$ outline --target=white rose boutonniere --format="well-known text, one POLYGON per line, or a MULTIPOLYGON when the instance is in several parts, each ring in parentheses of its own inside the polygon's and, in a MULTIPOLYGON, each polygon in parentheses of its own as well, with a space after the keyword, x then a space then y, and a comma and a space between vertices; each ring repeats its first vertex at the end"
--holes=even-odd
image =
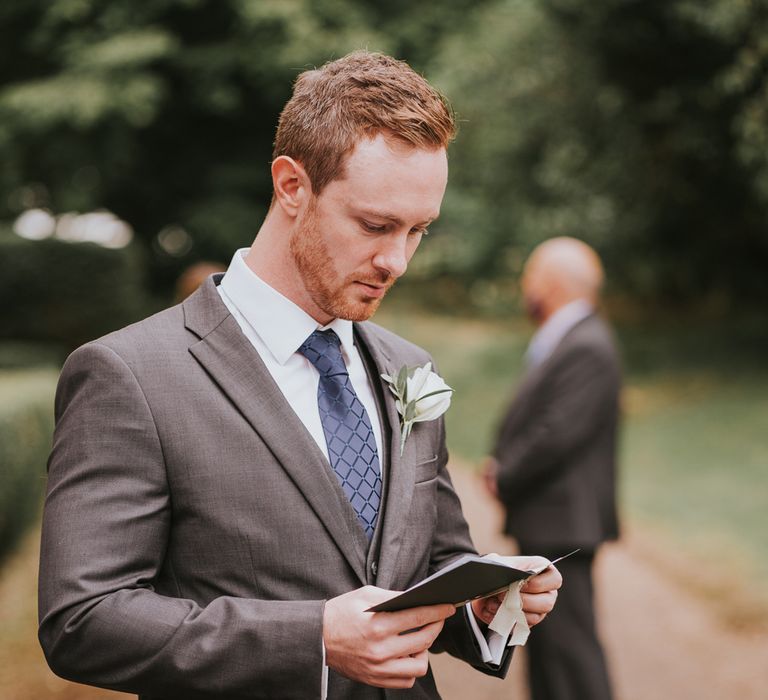
POLYGON ((438 374, 431 371, 431 363, 427 363, 422 367, 409 368, 403 365, 395 377, 385 374, 380 375, 388 384, 390 390, 396 399, 396 407, 401 416, 401 434, 400 451, 401 455, 414 423, 435 420, 449 408, 453 391, 438 374))

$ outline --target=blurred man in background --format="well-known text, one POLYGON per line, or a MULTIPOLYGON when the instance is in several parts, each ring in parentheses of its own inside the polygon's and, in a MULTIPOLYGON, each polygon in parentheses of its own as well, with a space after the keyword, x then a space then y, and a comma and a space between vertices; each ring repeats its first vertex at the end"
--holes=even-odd
POLYGON ((548 240, 535 249, 525 266, 521 284, 526 310, 538 329, 526 353, 527 370, 500 427, 496 444, 486 467, 487 484, 506 509, 505 532, 516 539, 522 554, 535 551, 551 559, 579 547, 581 552, 557 564, 565 579, 556 610, 538 629, 528 642, 532 700, 610 700, 611 694, 605 659, 597 636, 593 606, 592 564, 600 543, 618 537, 615 491, 617 426, 619 417, 620 365, 610 329, 595 311, 604 273, 596 252, 579 240, 564 237, 548 240))

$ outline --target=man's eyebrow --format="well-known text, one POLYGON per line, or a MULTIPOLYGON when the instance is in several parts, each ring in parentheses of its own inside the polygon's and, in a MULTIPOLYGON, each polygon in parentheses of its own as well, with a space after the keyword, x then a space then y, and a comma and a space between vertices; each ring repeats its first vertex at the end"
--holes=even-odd
MULTIPOLYGON (((401 218, 394 214, 372 210, 360 210, 359 215, 366 217, 370 217, 376 219, 381 219, 389 221, 396 225, 400 226, 404 223, 401 218)), ((415 225, 426 226, 430 224, 438 218, 439 214, 435 215, 415 225)))

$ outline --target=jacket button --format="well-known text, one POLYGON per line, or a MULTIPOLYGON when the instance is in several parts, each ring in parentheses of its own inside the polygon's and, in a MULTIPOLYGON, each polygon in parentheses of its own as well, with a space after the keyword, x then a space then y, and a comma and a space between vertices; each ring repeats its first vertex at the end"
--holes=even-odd
POLYGON ((371 571, 374 577, 377 575, 377 569, 378 569, 376 560, 375 561, 371 563, 371 571))

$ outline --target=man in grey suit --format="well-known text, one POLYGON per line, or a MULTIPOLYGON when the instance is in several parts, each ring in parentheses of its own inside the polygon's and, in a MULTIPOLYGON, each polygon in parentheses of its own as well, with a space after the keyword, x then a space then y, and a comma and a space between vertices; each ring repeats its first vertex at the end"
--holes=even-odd
POLYGON ((517 540, 522 554, 537 552, 551 558, 578 547, 581 552, 559 563, 565 582, 556 609, 528 642, 529 676, 533 700, 610 700, 611 694, 604 656, 596 632, 593 608, 592 563, 599 544, 618 537, 615 491, 617 426, 619 413, 620 367, 611 332, 595 310, 603 277, 601 262, 595 252, 581 241, 566 237, 548 240, 536 249, 527 261, 522 280, 522 290, 527 309, 538 328, 527 352, 528 369, 502 422, 488 469, 488 484, 506 508, 505 532, 517 540))
MULTIPOLYGON (((427 352, 368 322, 388 288, 403 274, 430 222, 438 216, 447 178, 446 146, 454 134, 453 116, 443 98, 405 64, 377 54, 358 52, 301 75, 279 121, 272 166, 273 202, 252 246, 236 253, 225 276, 215 275, 182 304, 77 349, 64 364, 56 399, 56 423, 43 525, 40 577, 40 640, 51 668, 66 678, 154 698, 330 698, 438 697, 426 651, 446 651, 493 675, 504 676, 512 654, 501 639, 502 655, 489 655, 485 635, 500 599, 490 598, 457 611, 449 604, 388 613, 365 612, 473 548, 448 472, 443 419, 417 423, 400 451, 400 416, 382 375, 429 362, 427 352)), ((561 575, 553 567, 528 582, 521 600, 530 624, 540 621, 553 607, 561 575)))

